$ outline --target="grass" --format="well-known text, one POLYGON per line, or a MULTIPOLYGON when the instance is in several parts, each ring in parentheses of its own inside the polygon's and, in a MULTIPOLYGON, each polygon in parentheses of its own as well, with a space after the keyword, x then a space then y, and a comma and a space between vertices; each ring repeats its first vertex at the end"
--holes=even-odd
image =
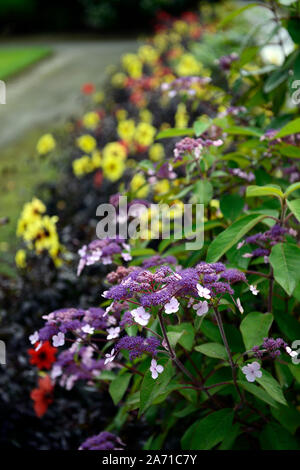
POLYGON ((20 72, 42 59, 46 57, 51 53, 51 49, 44 47, 30 47, 22 48, 7 47, 3 48, 0 48, 0 79, 5 80, 20 72))
POLYGON ((18 245, 18 241, 16 237, 16 229, 17 221, 24 203, 30 200, 34 195, 37 184, 50 181, 55 179, 56 175, 55 169, 48 158, 38 158, 36 152, 36 142, 43 133, 44 129, 35 129, 27 133, 25 137, 5 148, 0 150, 0 218, 9 216, 9 223, 3 226, 0 226, 0 272, 11 274, 9 266, 1 261, 6 261, 13 266, 15 251, 18 245))

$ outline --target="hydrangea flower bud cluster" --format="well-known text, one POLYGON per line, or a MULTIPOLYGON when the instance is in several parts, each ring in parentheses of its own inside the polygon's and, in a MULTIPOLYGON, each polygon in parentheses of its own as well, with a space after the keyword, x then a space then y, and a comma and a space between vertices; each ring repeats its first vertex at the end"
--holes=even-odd
POLYGON ((68 390, 70 390, 78 380, 83 380, 92 382, 101 371, 108 368, 103 359, 94 358, 95 352, 92 346, 83 346, 80 340, 77 340, 70 348, 63 351, 59 354, 50 374, 52 379, 55 380, 59 378, 59 382, 60 386, 64 387, 68 390))
POLYGON ((248 237, 242 242, 238 244, 238 249, 239 249, 246 244, 251 244, 258 246, 251 252, 244 254, 243 257, 248 258, 252 258, 263 257, 266 264, 272 247, 277 244, 284 241, 285 234, 289 234, 292 236, 296 236, 297 234, 293 229, 289 229, 282 227, 278 224, 275 224, 272 228, 263 233, 260 232, 248 237))
MULTIPOLYGON (((76 332, 78 336, 84 338, 87 334, 84 329, 88 326, 91 330, 90 331, 106 329, 109 325, 109 320, 105 316, 105 311, 101 308, 91 308, 87 310, 71 308, 67 308, 59 310, 53 312, 48 315, 43 316, 43 318, 46 322, 45 326, 37 332, 35 332, 32 338, 32 342, 41 341, 41 342, 53 340, 54 337, 58 337, 63 339, 68 332, 76 332)), ((60 344, 60 345, 64 345, 64 341, 60 344)))
POLYGON ((80 275, 85 266, 93 265, 97 262, 101 261, 102 264, 111 264, 113 261, 113 255, 120 255, 126 261, 132 260, 130 253, 130 247, 126 244, 124 239, 118 237, 114 239, 105 238, 107 239, 98 239, 93 241, 88 245, 84 245, 79 251, 80 260, 78 267, 77 274, 80 275))
POLYGON ((205 140, 201 138, 194 139, 194 138, 187 137, 176 143, 174 151, 174 162, 181 160, 186 155, 191 155, 197 160, 199 159, 204 148, 212 145, 217 147, 223 144, 223 141, 220 139, 216 140, 212 140, 208 139, 205 140))
POLYGON ((230 284, 240 281, 246 282, 246 277, 241 271, 234 269, 228 269, 221 263, 214 263, 210 264, 203 262, 192 268, 182 269, 175 272, 168 266, 159 266, 154 273, 142 268, 138 268, 130 274, 117 285, 113 286, 103 294, 105 298, 117 301, 135 299, 139 305, 145 308, 153 306, 163 306, 169 303, 173 297, 177 298, 188 299, 192 298, 197 299, 201 297, 208 299, 216 297, 220 294, 227 293, 233 295, 234 291, 230 284), (202 288, 200 296, 199 286, 202 288))
POLYGON ((152 337, 146 338, 139 336, 123 336, 116 344, 115 349, 116 353, 123 349, 129 351, 130 360, 132 360, 143 355, 144 353, 149 354, 154 357, 157 355, 158 349, 160 345, 160 340, 156 337, 152 337))
POLYGON ((255 180, 255 176, 252 172, 248 172, 244 171, 239 168, 229 168, 228 170, 230 174, 231 174, 245 180, 249 182, 251 182, 255 180))
POLYGON ((278 144, 282 142, 286 143, 290 145, 299 146, 300 140, 300 133, 296 133, 280 138, 275 138, 279 131, 277 130, 279 129, 268 129, 260 138, 261 141, 267 140, 269 145, 274 145, 278 144))
POLYGON ((281 348, 287 349, 287 343, 281 338, 274 339, 272 338, 264 338, 263 344, 260 346, 254 346, 252 349, 253 353, 256 358, 262 358, 263 356, 267 356, 273 359, 277 358, 281 353, 281 348))
POLYGON ((290 164, 288 167, 282 168, 282 172, 288 177, 290 183, 292 183, 296 182, 300 180, 300 175, 299 166, 297 165, 290 164))
POLYGON ((173 256, 171 255, 163 257, 160 255, 154 255, 153 257, 147 258, 143 261, 142 266, 147 269, 153 267, 162 265, 166 264, 177 265, 177 259, 173 256))
POLYGON ((208 77, 189 76, 185 77, 180 77, 168 83, 163 83, 161 86, 161 90, 167 92, 169 97, 171 98, 175 97, 178 93, 186 93, 191 96, 195 96, 196 92, 195 86, 202 86, 207 84, 212 80, 208 77))
POLYGON ((106 431, 94 436, 90 437, 83 442, 79 448, 79 450, 122 450, 125 445, 118 436, 106 431))
POLYGON ((217 62, 222 70, 226 71, 230 70, 230 68, 233 62, 238 60, 238 54, 233 52, 233 53, 220 57, 217 62))

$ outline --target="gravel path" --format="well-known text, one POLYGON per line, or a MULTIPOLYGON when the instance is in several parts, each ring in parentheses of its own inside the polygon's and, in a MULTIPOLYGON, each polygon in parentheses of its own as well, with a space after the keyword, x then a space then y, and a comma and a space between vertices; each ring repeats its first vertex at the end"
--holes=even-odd
MULTIPOLYGON (((33 43, 48 46, 54 51, 51 57, 34 66, 6 84, 6 105, 0 105, 0 146, 7 145, 12 141, 20 138, 26 132, 37 126, 44 126, 49 123, 62 121, 72 114, 79 112, 82 106, 79 98, 81 85, 86 82, 94 82, 97 86, 104 80, 106 67, 112 64, 117 64, 121 55, 126 52, 135 51, 137 47, 137 41, 129 39, 105 40, 68 40, 55 42, 47 41, 33 43)), ((14 46, 24 47, 24 42, 9 43, 14 46)))

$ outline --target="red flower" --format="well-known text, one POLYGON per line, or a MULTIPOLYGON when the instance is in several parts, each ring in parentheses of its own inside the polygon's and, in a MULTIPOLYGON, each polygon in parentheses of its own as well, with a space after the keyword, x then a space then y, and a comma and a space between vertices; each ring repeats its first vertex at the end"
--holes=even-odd
POLYGON ((129 145, 126 141, 122 140, 119 140, 118 143, 122 145, 125 149, 128 155, 129 149, 129 145))
POLYGON ((144 98, 143 93, 137 91, 133 93, 132 93, 130 97, 130 101, 138 107, 142 107, 145 106, 146 102, 144 98))
POLYGON ((202 35, 202 31, 200 27, 197 27, 191 31, 191 37, 194 39, 198 39, 202 35))
POLYGON ((103 174, 101 170, 98 170, 94 175, 93 179, 93 183, 96 188, 98 188, 102 185, 103 179, 103 174))
POLYGON ((138 153, 142 153, 146 151, 148 148, 147 146, 143 146, 138 144, 135 144, 135 149, 138 153))
POLYGON ((82 93, 87 95, 91 94, 95 92, 95 85, 92 83, 89 82, 82 85, 81 90, 82 93))
POLYGON ((36 351, 37 342, 34 350, 33 348, 28 350, 28 354, 31 356, 30 363, 37 366, 40 369, 50 369, 52 365, 55 360, 55 356, 57 349, 57 348, 52 347, 48 340, 42 344, 42 346, 37 350, 36 351))
POLYGON ((39 388, 33 389, 30 394, 31 398, 34 402, 34 408, 35 412, 38 417, 42 417, 46 412, 49 406, 53 401, 53 393, 54 387, 52 381, 48 375, 43 378, 40 378, 38 381, 39 388))
POLYGON ((186 12, 182 14, 181 17, 183 20, 189 23, 198 22, 199 20, 199 19, 198 15, 192 12, 186 12))

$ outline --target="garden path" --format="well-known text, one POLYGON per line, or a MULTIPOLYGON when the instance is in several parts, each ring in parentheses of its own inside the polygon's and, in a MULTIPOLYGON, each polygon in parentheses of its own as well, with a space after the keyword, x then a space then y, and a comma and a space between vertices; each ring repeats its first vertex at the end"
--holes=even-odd
MULTIPOLYGON (((82 107, 82 103, 79 98, 81 85, 86 82, 94 82, 97 86, 104 81, 106 67, 112 64, 117 64, 121 55, 126 52, 136 51, 137 41, 133 39, 101 40, 68 40, 43 40, 27 41, 27 44, 43 45, 52 48, 53 55, 7 83, 6 98, 6 105, 0 105, 0 147, 19 138, 27 131, 37 126, 41 127, 52 122, 57 122, 79 111, 82 107)), ((11 45, 24 47, 26 42, 14 41, 11 45)))

